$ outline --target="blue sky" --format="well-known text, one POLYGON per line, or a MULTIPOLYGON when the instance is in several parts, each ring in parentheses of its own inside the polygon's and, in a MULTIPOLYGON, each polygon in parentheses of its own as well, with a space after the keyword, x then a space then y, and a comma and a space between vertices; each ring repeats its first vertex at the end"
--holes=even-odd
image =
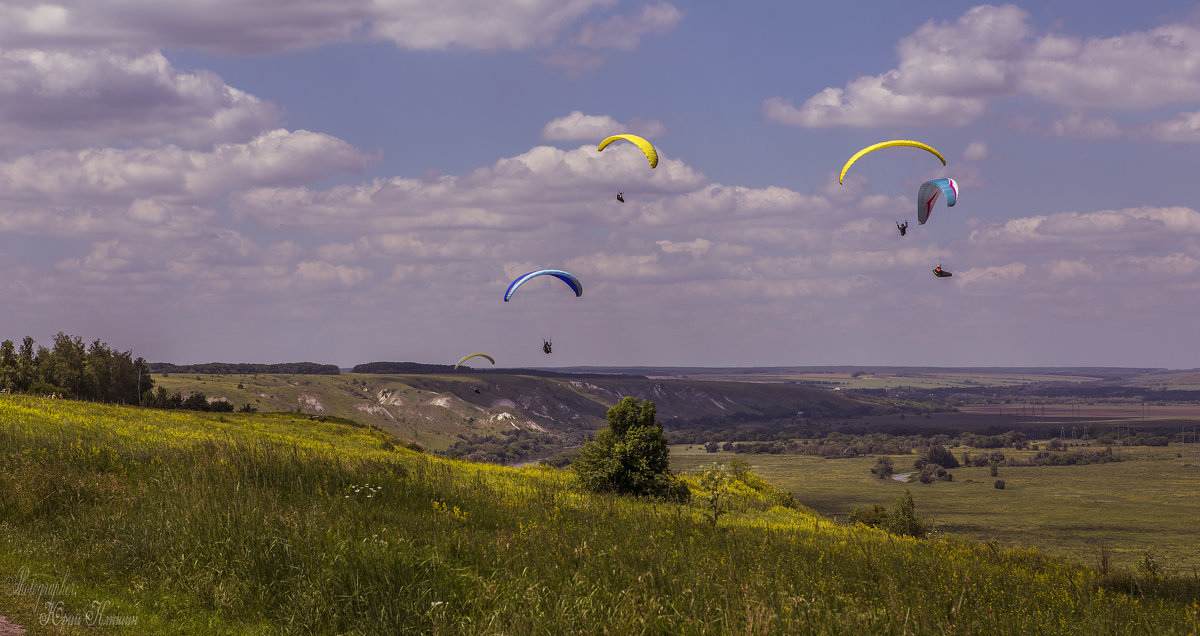
POLYGON ((451 361, 481 350, 502 365, 1095 365, 1196 367, 1200 278, 1200 181, 1194 177, 1200 134, 1200 11, 1194 3, 1157 3, 1151 12, 1126 3, 963 4, 959 3, 680 3, 607 0, 367 1, 307 4, 202 0, 180 7, 137 0, 122 2, 9 2, 0 7, 0 246, 1 337, 48 340, 60 330, 166 362, 319 360, 345 366, 375 360, 451 361), (917 228, 914 195, 921 181, 944 175, 960 182, 960 201, 917 228), (542 278, 505 304, 502 291, 517 274, 545 267, 569 269, 584 282, 582 299, 542 278), (944 152, 946 167, 917 149, 882 151, 862 159, 839 186, 836 175, 849 155, 869 143, 892 138, 920 139, 944 152), (657 146, 663 160, 655 170, 627 143, 596 153, 599 139, 622 131, 643 134, 657 146), (936 280, 928 270, 941 262, 955 277, 936 280), (555 339, 554 355, 540 353, 542 336, 555 339), (900 238, 893 223, 908 218, 914 227, 900 238))

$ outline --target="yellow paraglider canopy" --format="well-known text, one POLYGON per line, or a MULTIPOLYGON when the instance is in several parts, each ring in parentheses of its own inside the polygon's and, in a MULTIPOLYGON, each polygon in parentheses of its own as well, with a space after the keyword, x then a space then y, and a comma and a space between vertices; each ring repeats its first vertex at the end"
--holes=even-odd
POLYGON ((847 172, 853 163, 863 156, 873 151, 885 148, 901 146, 915 147, 928 151, 937 157, 941 162, 943 166, 946 165, 946 160, 942 154, 934 148, 926 144, 917 141, 909 140, 891 140, 874 144, 864 148, 853 155, 844 165, 839 176, 839 184, 841 184, 847 172))
POLYGON ((463 365, 466 361, 472 358, 477 357, 481 357, 486 359, 494 365, 496 361, 490 355, 482 353, 476 353, 467 356, 458 361, 454 368, 456 369, 463 365))
POLYGON ((618 134, 604 139, 598 146, 598 151, 603 151, 605 147, 614 141, 622 139, 632 142, 641 149, 649 161, 651 168, 655 168, 658 163, 658 155, 654 147, 645 139, 639 136, 631 134, 618 134))

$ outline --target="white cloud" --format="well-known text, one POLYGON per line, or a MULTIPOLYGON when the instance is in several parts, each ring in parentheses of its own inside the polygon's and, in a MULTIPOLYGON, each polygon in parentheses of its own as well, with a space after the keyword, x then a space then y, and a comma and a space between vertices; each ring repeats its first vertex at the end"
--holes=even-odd
POLYGON ((1076 137, 1091 139, 1100 139, 1115 138, 1122 135, 1122 131, 1118 123, 1110 118, 1097 118, 1089 117, 1078 111, 1073 111, 1052 123, 1050 129, 1051 134, 1058 136, 1076 137))
POLYGON ((133 54, 108 50, 90 51, 11 49, 0 51, 0 150, 58 147, 77 148, 103 144, 180 143, 189 146, 210 146, 215 143, 246 141, 276 125, 281 114, 275 106, 227 85, 218 76, 207 72, 183 73, 175 69, 160 52, 133 54))
MULTIPOLYGON (((24 200, 39 200, 55 204, 98 204, 105 201, 122 201, 122 209, 130 202, 151 197, 163 197, 178 203, 196 203, 210 200, 228 191, 260 184, 288 184, 304 182, 340 171, 361 171, 370 158, 342 141, 324 134, 280 129, 264 133, 246 143, 220 144, 209 151, 186 150, 174 145, 151 148, 93 148, 77 151, 45 150, 0 163, 0 205, 7 201, 16 208, 24 200)), ((157 216, 152 210, 140 207, 134 214, 157 216)))
POLYGON ((701 238, 694 239, 696 240, 685 242, 676 242, 668 240, 659 240, 656 243, 664 253, 671 254, 688 254, 694 257, 699 257, 709 250, 713 244, 711 241, 701 238))
POLYGON ((332 43, 362 41, 385 41, 407 50, 440 50, 455 48, 488 51, 537 49, 566 41, 573 28, 581 33, 569 36, 583 46, 629 50, 636 47, 640 37, 672 28, 682 16, 676 8, 664 2, 646 5, 634 14, 584 19, 614 9, 616 0, 347 0, 335 3, 266 1, 249 3, 236 0, 195 0, 184 5, 153 0, 108 1, 62 0, 53 5, 20 0, 0 6, 0 41, 11 47, 86 49, 118 45, 152 50, 166 46, 189 47, 220 54, 264 54, 315 48, 332 43))
POLYGON ((1004 265, 975 268, 954 272, 955 281, 959 287, 969 287, 973 288, 980 287, 994 288, 1000 286, 1009 285, 1016 282, 1023 277, 1027 270, 1027 265, 1023 263, 1009 263, 1004 265))
MULTIPOLYGON (((790 100, 775 96, 764 101, 764 112, 769 120, 805 127, 915 125, 964 126, 984 116, 992 100, 1026 95, 1044 103, 1072 109, 1050 127, 1052 134, 1106 139, 1124 134, 1114 119, 1086 115, 1081 108, 1140 109, 1200 100, 1200 29, 1188 23, 1177 23, 1107 38, 1087 38, 1048 33, 1038 36, 1027 22, 1029 13, 1013 5, 999 6, 984 5, 971 8, 953 22, 932 20, 898 42, 899 67, 877 75, 855 78, 843 88, 826 87, 795 107, 790 100)), ((1141 134, 1167 136, 1173 122, 1187 130, 1194 129, 1186 115, 1154 126, 1141 134)))
POLYGON ((660 122, 652 120, 644 121, 635 118, 628 123, 621 123, 609 116, 587 115, 576 109, 566 116, 554 119, 546 124, 539 135, 541 139, 553 141, 570 140, 600 140, 614 134, 631 133, 646 137, 656 137, 666 134, 666 127, 660 122))
POLYGON ((1143 108, 1200 99, 1200 29, 1188 24, 1172 24, 1145 31, 1136 31, 1109 38, 1082 38, 1046 34, 1039 39, 1022 59, 1020 91, 1054 104, 1071 107, 1143 108))
POLYGON ((704 182, 704 177, 677 159, 661 159, 658 167, 651 171, 642 152, 630 144, 616 145, 599 154, 591 144, 569 151, 542 145, 518 156, 500 159, 494 165, 457 176, 444 176, 432 181, 402 178, 380 179, 354 186, 342 186, 319 192, 303 187, 267 187, 250 189, 233 197, 233 207, 240 215, 256 218, 269 225, 279 224, 289 227, 321 228, 333 232, 398 232, 424 228, 486 228, 501 232, 521 232, 549 223, 607 223, 623 214, 639 214, 639 204, 632 201, 634 188, 642 198, 691 191, 704 182), (624 207, 612 199, 618 186, 631 193, 624 207))
POLYGON ((973 121, 983 114, 986 103, 982 98, 939 96, 897 93, 892 87, 889 76, 860 77, 845 88, 827 88, 807 100, 798 109, 788 100, 776 97, 764 101, 764 115, 771 121, 805 127, 827 127, 831 126, 870 127, 882 125, 934 125, 961 126, 973 121))
POLYGON ((1181 113, 1172 118, 1151 122, 1140 129, 1139 136, 1151 140, 1169 142, 1200 142, 1200 111, 1181 113))
POLYGON ((987 143, 977 140, 969 143, 963 152, 963 159, 970 161, 980 161, 989 157, 987 143))
POLYGON ((669 31, 682 19, 683 15, 677 8, 667 2, 658 2, 651 5, 645 5, 636 14, 618 15, 610 17, 602 21, 584 23, 575 39, 575 43, 581 46, 592 48, 610 48, 627 51, 635 50, 644 35, 669 31))
POLYGON ((1013 219, 1002 224, 990 225, 972 231, 968 240, 976 244, 1073 244, 1075 249, 1109 251, 1114 243, 1129 246, 1146 247, 1173 237, 1177 240, 1184 237, 1200 236, 1200 212, 1187 207, 1140 207, 1117 210, 1107 210, 1088 213, 1066 212, 1013 219))

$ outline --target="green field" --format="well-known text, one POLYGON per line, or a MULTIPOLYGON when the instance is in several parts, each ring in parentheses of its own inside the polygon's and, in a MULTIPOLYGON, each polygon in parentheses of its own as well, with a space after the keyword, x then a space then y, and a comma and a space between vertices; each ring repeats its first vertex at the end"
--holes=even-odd
MULTIPOLYGON (((740 457, 750 462, 754 471, 820 513, 844 519, 857 507, 891 503, 906 487, 910 489, 919 512, 935 520, 940 531, 958 533, 983 540, 994 539, 1005 545, 1034 547, 1095 566, 1103 545, 1115 563, 1134 568, 1148 551, 1165 567, 1182 573, 1200 570, 1200 460, 1194 444, 1188 450, 1187 462, 1178 456, 1181 446, 1155 448, 1139 447, 1117 451, 1129 461, 1075 466, 1000 466, 998 477, 1006 482, 1005 490, 995 489, 987 467, 953 469, 954 481, 928 485, 876 479, 870 472, 878 457, 831 459, 800 455, 707 453, 700 447, 672 446, 672 468, 686 472, 713 461, 740 457)), ((909 472, 916 456, 892 455, 898 473, 909 472)), ((953 448, 956 456, 975 449, 953 448)), ((1005 448, 1006 455, 1020 454, 1005 448)))
POLYGON ((1030 549, 1009 549, 950 536, 916 539, 835 523, 810 511, 746 497, 715 526, 704 519, 701 501, 686 505, 581 492, 572 473, 550 469, 513 469, 441 459, 399 448, 381 431, 294 415, 167 412, 18 396, 0 396, 0 579, 0 612, 41 634, 170 634, 476 634, 759 634, 1189 634, 1200 626, 1197 581, 1098 572, 1030 549), (99 606, 112 624, 91 623, 99 606))

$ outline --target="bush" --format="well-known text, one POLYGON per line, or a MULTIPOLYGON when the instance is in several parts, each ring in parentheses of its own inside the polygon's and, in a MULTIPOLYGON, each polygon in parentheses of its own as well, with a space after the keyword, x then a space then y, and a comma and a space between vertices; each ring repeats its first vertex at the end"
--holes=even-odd
POLYGON ((994 483, 994 488, 997 489, 1005 489, 1005 481, 1002 479, 997 479, 994 483))
POLYGON ((572 464, 584 488, 596 492, 610 492, 640 496, 658 496, 679 500, 688 490, 675 485, 676 478, 669 469, 669 451, 662 425, 656 421, 655 405, 651 400, 640 401, 632 397, 626 397, 606 412, 608 427, 581 448, 579 458, 572 464))
POLYGON ((855 508, 848 519, 852 523, 859 523, 873 527, 885 527, 888 517, 888 509, 884 506, 876 504, 870 508, 855 508))
POLYGON ((854 509, 849 521, 883 529, 893 534, 922 538, 928 534, 931 529, 931 525, 915 513, 915 506, 909 490, 905 489, 904 493, 899 496, 890 510, 878 504, 868 509, 854 509))
POLYGON ((938 481, 953 481, 953 475, 947 472, 945 468, 935 463, 927 463, 921 470, 918 478, 921 483, 928 484, 938 481))

